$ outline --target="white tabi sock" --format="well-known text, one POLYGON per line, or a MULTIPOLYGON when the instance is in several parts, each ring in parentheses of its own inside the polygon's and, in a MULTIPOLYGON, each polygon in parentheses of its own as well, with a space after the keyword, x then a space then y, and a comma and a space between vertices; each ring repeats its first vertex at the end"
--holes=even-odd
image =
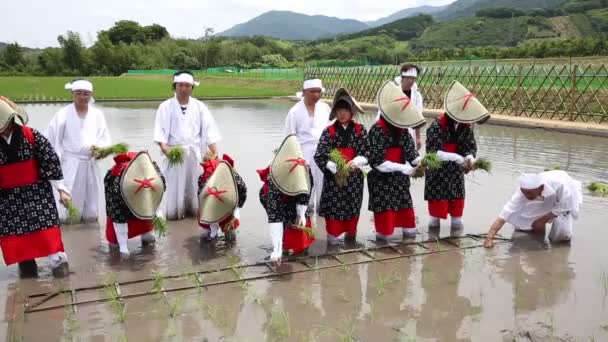
POLYGON ((430 216, 429 221, 429 227, 434 228, 440 227, 440 218, 432 216, 430 216))
POLYGON ((51 268, 56 268, 59 266, 63 263, 67 263, 68 261, 67 256, 65 252, 57 252, 59 253, 54 253, 48 256, 50 262, 51 268))
POLYGON ((416 235, 418 231, 416 227, 412 227, 414 228, 402 228, 403 235, 405 236, 412 237, 416 235))
POLYGON ((127 243, 128 241, 128 227, 127 223, 119 223, 113 222, 114 229, 116 236, 117 241, 119 246, 119 250, 121 254, 129 255, 130 254, 127 243))
POLYGON ((463 218, 461 217, 453 217, 452 215, 451 220, 451 227, 456 229, 460 229, 464 227, 463 220, 463 218))
POLYGON ((283 222, 276 222, 274 223, 270 223, 269 228, 270 228, 270 232, 273 248, 270 258, 271 261, 276 261, 281 259, 283 252, 282 248, 283 240, 283 222))

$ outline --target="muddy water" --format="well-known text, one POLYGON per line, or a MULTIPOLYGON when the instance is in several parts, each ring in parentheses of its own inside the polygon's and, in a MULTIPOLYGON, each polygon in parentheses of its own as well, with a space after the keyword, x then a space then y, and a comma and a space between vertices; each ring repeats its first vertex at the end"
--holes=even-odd
MULTIPOLYGON (((608 200, 585 194, 585 201, 571 246, 551 245, 536 237, 514 234, 512 243, 501 244, 492 250, 468 249, 285 276, 278 281, 263 280, 168 293, 167 299, 151 296, 126 299, 125 323, 115 324, 118 315, 108 303, 80 305, 74 315, 63 309, 23 315, 23 298, 35 293, 102 284, 113 276, 122 282, 152 277, 154 272, 168 275, 215 269, 231 264, 261 261, 268 253, 269 241, 264 212, 257 198, 260 183, 254 170, 270 162, 273 150, 281 141, 284 116, 291 103, 280 101, 216 101, 208 103, 225 137, 219 148, 235 158, 237 168, 249 187, 249 197, 241 215, 243 223, 235 246, 200 247, 195 222, 190 219, 170 224, 170 234, 151 248, 141 248, 137 239, 129 242, 132 258, 122 262, 103 240, 103 228, 96 225, 64 227, 64 241, 74 275, 61 281, 52 278, 44 260, 39 261, 41 275, 38 280, 19 280, 16 267, 2 268, 0 272, 0 308, 5 314, 0 325, 7 340, 35 341, 39 340, 146 341, 164 340, 187 341, 342 340, 377 341, 447 341, 554 340, 595 341, 608 340, 608 257, 605 224, 608 220, 608 200)), ((466 233, 481 233, 485 231, 513 190, 520 170, 535 171, 558 165, 582 181, 608 180, 608 156, 605 139, 535 130, 480 125, 476 130, 480 154, 493 160, 493 175, 479 174, 467 176, 466 233)), ((135 149, 148 149, 158 158, 158 151, 151 142, 156 103, 102 104, 114 142, 127 142, 135 149)), ((422 233, 418 239, 427 239, 427 218, 423 196, 423 181, 413 181, 412 191, 422 233)), ((59 106, 53 105, 27 105, 33 127, 42 129, 59 106)), ((359 228, 362 243, 371 245, 372 226, 365 198, 359 228)), ((311 253, 322 254, 326 249, 322 218, 316 221, 318 239, 311 253)), ((125 294, 151 290, 151 281, 123 288, 125 294)), ((164 281, 164 289, 192 284, 189 278, 164 281)), ((100 298, 101 290, 78 293, 78 301, 100 298)), ((206 277, 205 282, 232 279, 228 271, 206 277)), ((66 298, 56 297, 45 305, 64 305, 66 298)), ((450 234, 447 225, 438 233, 443 236, 450 234)), ((111 166, 108 160, 100 165, 104 171, 111 166)), ((368 126, 372 116, 361 119, 368 126)))

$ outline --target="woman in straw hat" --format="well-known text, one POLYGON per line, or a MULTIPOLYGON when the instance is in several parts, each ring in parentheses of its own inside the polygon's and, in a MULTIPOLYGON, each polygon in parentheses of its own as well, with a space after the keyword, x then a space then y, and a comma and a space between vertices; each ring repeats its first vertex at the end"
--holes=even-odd
POLYGON ((165 190, 165 179, 158 166, 150 157, 147 152, 129 152, 114 156, 115 165, 106 173, 104 180, 107 218, 106 225, 106 238, 111 246, 118 246, 120 252, 123 257, 128 257, 130 253, 127 243, 128 239, 140 236, 142 245, 153 244, 156 240, 153 230, 153 221, 165 190))
POLYGON ((27 126, 27 114, 9 100, 0 95, 0 245, 5 263, 9 265, 18 263, 21 277, 38 277, 36 258, 49 257, 53 275, 64 276, 68 274, 67 256, 64 251, 56 204, 53 194, 53 189, 58 190, 61 204, 66 205, 72 199, 64 184, 60 161, 51 144, 41 133, 27 126))
POLYGON ((415 216, 412 200, 409 189, 410 185, 409 177, 415 170, 421 159, 418 155, 412 136, 408 132, 409 127, 417 128, 423 126, 426 122, 420 110, 409 97, 404 94, 400 86, 394 79, 386 82, 380 89, 377 96, 378 105, 382 115, 371 128, 369 134, 369 162, 372 168, 368 176, 369 198, 369 210, 373 211, 377 238, 383 240, 394 233, 395 228, 402 232, 405 237, 412 237, 417 233, 415 216))
MULTIPOLYGON (((234 161, 228 154, 223 154, 222 160, 229 164, 232 170, 236 184, 238 193, 237 205, 226 218, 219 222, 211 224, 200 223, 200 207, 199 210, 199 226, 201 229, 201 241, 206 242, 211 241, 217 238, 219 230, 223 231, 227 241, 234 241, 236 237, 235 231, 240 225, 240 208, 243 207, 247 197, 247 188, 243 179, 234 168, 234 161)), ((208 150, 203 159, 202 167, 203 171, 198 180, 198 192, 200 197, 201 192, 207 184, 207 182, 214 173, 221 161, 215 152, 208 150)))
POLYGON ((441 167, 437 170, 427 170, 425 180, 425 199, 428 203, 428 207, 430 218, 429 227, 434 228, 439 227, 441 219, 447 219, 448 213, 451 217, 451 228, 458 230, 464 228, 462 219, 465 199, 465 191, 464 174, 472 170, 477 151, 477 146, 472 126, 475 122, 484 123, 490 116, 486 109, 473 94, 458 82, 454 81, 445 96, 445 113, 439 116, 426 131, 426 153, 435 152, 443 162, 441 167))
POLYGON ((264 183, 260 191, 260 201, 267 213, 273 250, 270 257, 271 260, 280 264, 284 249, 287 253, 296 254, 303 252, 313 243, 314 239, 309 218, 306 214, 313 182, 312 174, 295 135, 288 135, 278 149, 270 166, 257 171, 261 179, 264 183))
POLYGON ((355 112, 363 113, 362 109, 346 89, 342 88, 336 92, 330 115, 330 120, 336 119, 334 123, 327 127, 322 134, 315 155, 315 162, 324 173, 319 215, 325 218, 328 240, 329 244, 337 244, 340 236, 346 232, 345 239, 351 241, 356 239, 357 226, 363 197, 364 177, 361 168, 368 163, 367 157, 369 149, 366 130, 362 125, 353 121, 355 112), (348 173, 344 180, 338 181, 338 168, 336 162, 331 160, 330 155, 336 149, 342 156, 342 161, 347 163, 348 173))

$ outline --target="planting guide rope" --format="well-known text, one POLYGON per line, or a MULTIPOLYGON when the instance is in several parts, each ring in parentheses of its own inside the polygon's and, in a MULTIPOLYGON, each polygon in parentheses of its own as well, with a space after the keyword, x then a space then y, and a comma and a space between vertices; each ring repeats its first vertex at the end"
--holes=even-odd
MULTIPOLYGON (((168 292, 173 292, 243 282, 279 277, 301 273, 375 262, 385 261, 459 250, 463 250, 483 247, 483 240, 486 236, 470 234, 458 237, 449 237, 418 242, 413 241, 399 242, 393 242, 361 248, 345 249, 320 255, 293 256, 284 258, 283 265, 276 269, 270 262, 266 261, 242 265, 232 265, 212 270, 199 271, 170 275, 163 275, 163 280, 182 279, 192 276, 197 277, 199 284, 169 288, 164 286, 161 290, 163 297, 168 292), (230 272, 234 279, 206 282, 200 279, 200 275, 218 274, 222 272, 230 272), (265 270, 258 274, 242 277, 237 271, 250 269, 259 268, 265 270), (347 261, 343 259, 349 255, 355 255, 363 260, 347 261), (286 267, 287 271, 280 270, 286 267)), ((125 294, 124 288, 137 284, 154 282, 154 278, 145 278, 136 280, 69 289, 61 288, 53 292, 28 295, 24 305, 24 314, 67 308, 67 306, 71 306, 75 313, 77 305, 100 303, 110 301, 107 296, 78 302, 78 292, 101 290, 109 286, 115 286, 120 302, 126 299, 154 295, 158 293, 152 289, 148 291, 125 294), (62 294, 69 294, 69 302, 60 305, 44 306, 43 304, 62 294)), ((510 240, 500 237, 494 237, 497 243, 511 242, 510 240)))

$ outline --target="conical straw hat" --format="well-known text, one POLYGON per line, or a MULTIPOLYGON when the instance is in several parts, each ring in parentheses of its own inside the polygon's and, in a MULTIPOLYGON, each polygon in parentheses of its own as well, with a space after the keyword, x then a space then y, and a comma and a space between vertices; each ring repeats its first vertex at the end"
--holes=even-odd
POLYGON ((419 107, 406 95, 404 94, 400 85, 394 80, 386 81, 377 93, 377 100, 380 111, 383 118, 393 125, 400 128, 418 127, 425 124, 426 122, 419 107))
POLYGON ((161 176, 155 168, 151 158, 147 152, 140 152, 129 164, 121 176, 120 184, 122 197, 132 213, 137 219, 148 220, 154 218, 157 210, 161 202, 165 189, 161 176))
POLYGON ((461 123, 471 123, 479 121, 490 116, 487 109, 483 105, 475 96, 460 83, 458 81, 454 81, 448 90, 445 96, 444 103, 446 113, 454 120, 461 123))
POLYGON ((199 195, 199 211, 200 215, 199 222, 203 224, 211 224, 219 222, 231 215, 237 206, 238 202, 238 191, 233 169, 227 161, 221 161, 213 173, 209 178, 199 195))
POLYGON ((308 194, 311 188, 310 183, 308 166, 304 160, 300 145, 295 135, 289 135, 284 140, 277 152, 271 164, 270 177, 282 193, 291 196, 302 194, 308 194))

